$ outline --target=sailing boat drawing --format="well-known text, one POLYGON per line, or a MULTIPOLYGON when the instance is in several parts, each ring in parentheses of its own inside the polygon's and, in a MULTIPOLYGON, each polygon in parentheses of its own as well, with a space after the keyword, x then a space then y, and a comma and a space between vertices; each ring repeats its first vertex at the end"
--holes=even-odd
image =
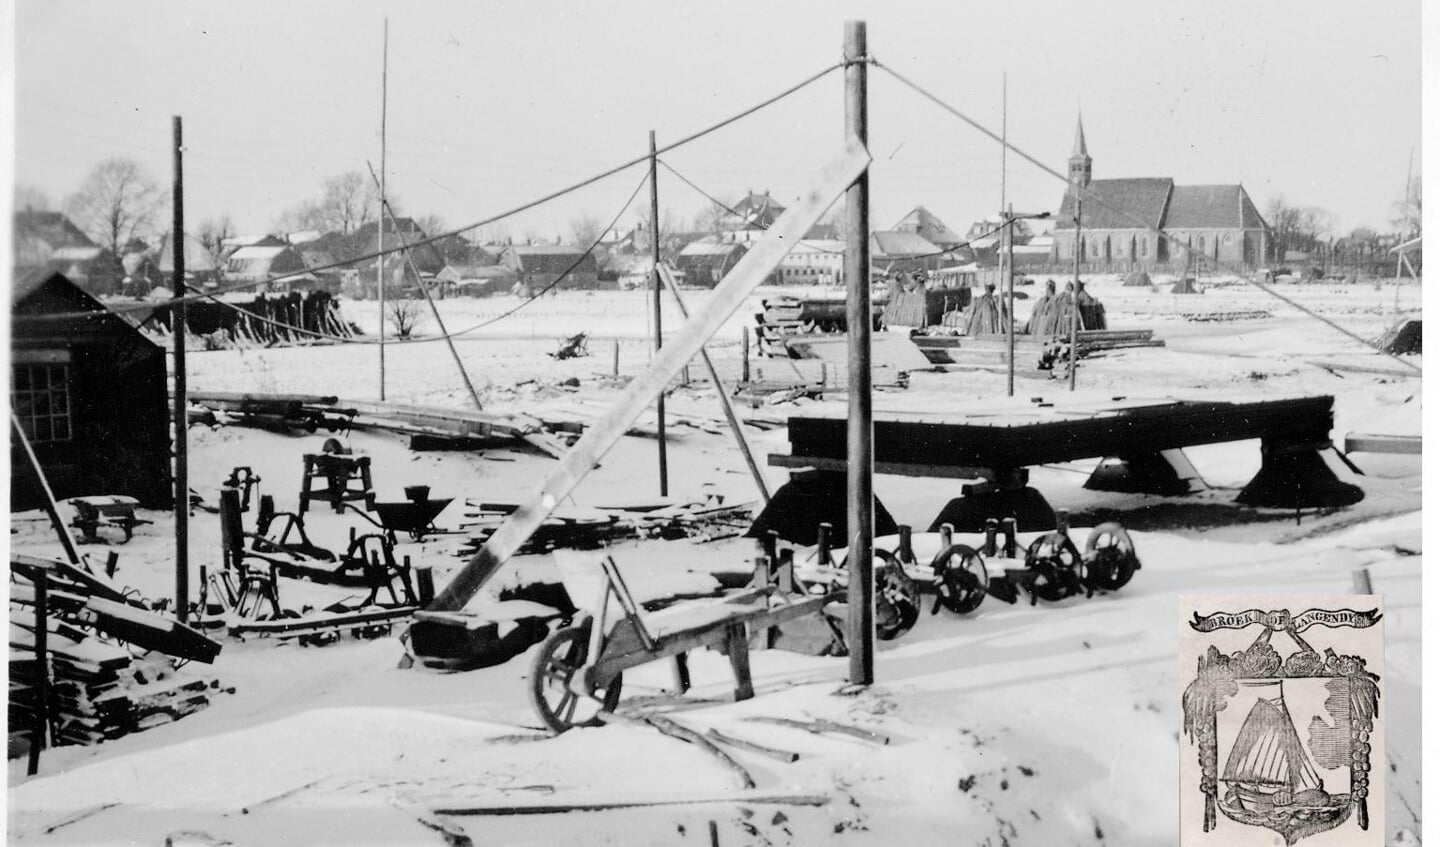
POLYGON ((1323 807, 1331 805, 1333 801, 1302 742, 1285 701, 1283 680, 1241 681, 1242 686, 1263 688, 1236 736, 1221 778, 1230 790, 1225 799, 1231 805, 1254 813, 1281 807, 1323 807))
POLYGON ((1240 598, 1182 600, 1183 627, 1198 636, 1187 640, 1186 655, 1195 661, 1196 675, 1181 691, 1183 729, 1196 748, 1196 767, 1184 766, 1187 782, 1199 789, 1203 803, 1182 803, 1182 842, 1189 845, 1271 844, 1276 833, 1288 846, 1346 825, 1347 831, 1339 838, 1320 839, 1328 844, 1380 844, 1384 826, 1371 826, 1369 796, 1372 790, 1383 792, 1383 775, 1371 770, 1372 739, 1383 745, 1383 728, 1378 727, 1381 677, 1366 666, 1383 654, 1379 608, 1349 609, 1341 597, 1294 614, 1286 608, 1268 610, 1240 605, 1240 598), (1331 645, 1313 645, 1300 633, 1319 627, 1328 641, 1355 652, 1339 653, 1331 645), (1226 633, 1254 628, 1260 630, 1247 645, 1248 635, 1226 633), (1294 646, 1283 654, 1277 634, 1294 646), (1247 836, 1231 824, 1255 829, 1247 836), (1199 602, 1208 607, 1203 615, 1193 604, 1199 602))

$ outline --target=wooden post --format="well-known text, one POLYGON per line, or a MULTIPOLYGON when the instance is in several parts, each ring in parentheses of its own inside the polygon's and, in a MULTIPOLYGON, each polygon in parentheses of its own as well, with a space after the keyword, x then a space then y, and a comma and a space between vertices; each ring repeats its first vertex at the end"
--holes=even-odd
POLYGON ((1353 593, 1359 595, 1369 595, 1374 593, 1368 568, 1363 567, 1352 571, 1352 577, 1353 593))
POLYGON ((82 561, 68 527, 64 522, 58 511, 58 506, 51 488, 30 442, 12 409, 10 418, 14 442, 22 447, 35 484, 43 496, 43 505, 70 564, 80 566, 82 561))
MULTIPOLYGON (((484 411, 477 392, 459 355, 453 339, 448 332, 432 296, 413 261, 413 257, 408 245, 401 239, 401 252, 408 267, 415 277, 422 293, 430 307, 433 317, 454 361, 473 404, 477 411, 484 411)), ((399 227, 392 209, 387 202, 382 202, 382 216, 381 225, 387 219, 393 224, 398 237, 399 227)), ((373 180, 379 187, 379 179, 371 167, 370 172, 373 180)), ((367 167, 371 166, 367 159, 367 167)))
POLYGON ((1074 273, 1074 290, 1072 295, 1069 340, 1069 391, 1075 391, 1076 381, 1079 312, 1078 308, 1078 298, 1080 291, 1080 277, 1082 241, 1081 220, 1081 195, 1077 186, 1076 195, 1074 273))
MULTIPOLYGON (((735 438, 764 503, 770 503, 770 493, 762 472, 744 435, 742 426, 734 411, 733 405, 718 372, 706 349, 702 346, 699 352, 710 380, 716 392, 728 424, 735 438)), ((660 274, 674 299, 683 319, 689 320, 690 314, 671 275, 667 271, 660 274)))
POLYGON ((34 575, 35 604, 34 608, 35 630, 35 652, 37 664, 37 675, 35 689, 35 713, 28 760, 27 775, 35 775, 38 771, 41 749, 48 745, 50 714, 49 701, 50 676, 48 656, 48 576, 44 568, 35 568, 34 575))
MULTIPOLYGON (((650 153, 649 174, 651 215, 650 220, 650 232, 653 288, 654 292, 653 310, 654 336, 654 350, 660 351, 663 341, 661 318, 661 285, 659 268, 660 256, 659 238, 657 162, 655 134, 652 129, 649 134, 650 153)), ((658 460, 660 497, 668 496, 668 473, 666 439, 665 391, 661 389, 656 398, 658 460)))
POLYGON ((748 326, 742 327, 741 344, 742 363, 741 366, 741 384, 747 384, 750 382, 750 363, 749 359, 750 337, 750 330, 748 326))
POLYGON ((379 208, 377 218, 377 251, 383 254, 376 257, 377 275, 377 293, 379 312, 379 400, 383 402, 386 398, 385 347, 385 316, 384 243, 384 209, 386 194, 386 130, 388 86, 388 17, 383 24, 382 59, 382 109, 380 131, 380 143, 379 208))
MULTIPOLYGON (((874 682, 873 471, 873 418, 870 358, 872 319, 870 280, 868 165, 846 191, 847 218, 845 223, 849 387, 847 437, 847 484, 849 551, 847 639, 850 653, 849 679, 852 684, 868 685, 874 682)), ((868 107, 866 22, 846 21, 844 45, 845 81, 845 131, 847 144, 851 139, 868 146, 868 107)))
POLYGON ((1015 365, 1014 298, 1014 276, 1013 259, 1014 223, 1015 219, 1012 206, 1003 211, 1006 252, 1006 315, 1002 316, 1007 340, 1007 397, 1014 397, 1015 365))
POLYGON ((172 296, 173 303, 171 313, 173 333, 174 389, 173 407, 174 459, 175 594, 177 620, 184 624, 188 614, 189 575, 188 570, 188 436, 185 343, 186 328, 185 283, 182 145, 182 121, 179 115, 172 117, 174 170, 172 251, 173 257, 172 296))
POLYGON ((618 377, 620 373, 620 342, 618 338, 614 341, 612 361, 612 376, 618 377))

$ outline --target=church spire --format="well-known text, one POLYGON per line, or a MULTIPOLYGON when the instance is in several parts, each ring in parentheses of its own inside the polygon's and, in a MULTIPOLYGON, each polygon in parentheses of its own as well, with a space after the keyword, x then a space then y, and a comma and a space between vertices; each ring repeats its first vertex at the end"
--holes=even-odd
POLYGON ((1075 137, 1072 153, 1069 159, 1069 179, 1072 184, 1083 188, 1088 186, 1091 182, 1092 160, 1087 149, 1081 117, 1077 113, 1077 121, 1075 137))

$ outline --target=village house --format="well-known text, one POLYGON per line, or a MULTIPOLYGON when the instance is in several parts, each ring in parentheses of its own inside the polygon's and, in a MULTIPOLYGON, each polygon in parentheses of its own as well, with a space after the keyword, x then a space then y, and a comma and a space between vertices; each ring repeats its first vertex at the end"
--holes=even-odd
POLYGON ((226 262, 226 276, 234 282, 285 282, 287 278, 306 275, 306 265, 299 252, 292 246, 281 241, 277 244, 240 247, 230 254, 226 262))
POLYGON ((709 239, 702 239, 686 245, 679 253, 675 260, 675 268, 684 275, 685 282, 689 285, 703 287, 715 287, 744 255, 748 249, 744 243, 733 241, 717 241, 709 239))
MULTIPOLYGON (((131 321, 112 311, 61 273, 41 270, 18 278, 12 291, 11 408, 57 498, 105 494, 131 495, 148 508, 168 508, 171 501, 170 452, 165 350, 140 332, 131 321)), ((40 507, 43 495, 24 469, 29 465, 21 446, 12 438, 11 510, 40 507)))
POLYGON ((16 276, 39 270, 60 272, 80 287, 96 295, 109 295, 121 293, 125 271, 121 258, 111 251, 96 244, 63 213, 27 209, 14 215, 14 269, 16 276))
POLYGON ((580 246, 557 244, 511 245, 502 254, 500 264, 514 271, 520 284, 532 291, 538 291, 560 280, 556 287, 560 289, 596 289, 599 285, 599 270, 595 257, 580 246))
POLYGON ((1094 179, 1082 124, 1078 121, 1069 167, 1069 184, 1056 217, 1052 260, 1061 264, 1072 262, 1076 254, 1075 217, 1077 188, 1086 190, 1080 200, 1081 224, 1080 260, 1085 269, 1124 272, 1135 270, 1182 269, 1193 262, 1253 268, 1264 262, 1270 246, 1269 228, 1241 184, 1182 186, 1169 177, 1147 178, 1094 179), (1184 247, 1177 247, 1154 230, 1161 231, 1184 247))
POLYGON ((884 273, 929 271, 953 262, 954 258, 946 255, 947 251, 934 244, 918 234, 910 231, 878 231, 871 234, 871 261, 874 268, 884 273))
POLYGON ((780 284, 791 285, 812 285, 833 286, 842 284, 845 242, 837 239, 813 239, 807 238, 800 241, 781 261, 777 269, 780 284))
POLYGON ((897 223, 891 230, 915 233, 937 247, 943 249, 950 249, 963 243, 966 239, 956 233, 937 217, 922 206, 917 206, 897 223))
POLYGON ((747 243, 757 240, 784 212, 786 208, 771 197, 768 191, 760 195, 748 190, 746 196, 722 216, 719 223, 728 240, 747 243))

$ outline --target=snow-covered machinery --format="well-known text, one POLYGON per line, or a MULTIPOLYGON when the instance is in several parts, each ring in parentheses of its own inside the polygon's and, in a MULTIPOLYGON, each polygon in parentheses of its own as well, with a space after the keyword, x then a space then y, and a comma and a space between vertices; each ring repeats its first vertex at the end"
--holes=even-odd
MULTIPOLYGON (((1013 518, 987 521, 984 535, 970 543, 958 538, 950 524, 942 525, 937 532, 914 533, 905 525, 894 534, 874 538, 877 635, 883 640, 894 639, 910 629, 918 619, 925 594, 933 595, 931 614, 943 607, 959 615, 977 610, 988 594, 1009 603, 1017 602, 1023 590, 1033 606, 1040 599, 1053 602, 1082 593, 1088 598, 1097 592, 1118 590, 1128 583, 1141 565, 1129 533, 1117 522, 1104 522, 1089 530, 1082 549, 1072 538, 1066 512, 1060 509, 1054 531, 1019 535, 1013 518)), ((798 581, 822 591, 842 587, 848 579, 844 551, 829 548, 830 527, 822 524, 815 547, 800 552, 794 570, 798 581)))

